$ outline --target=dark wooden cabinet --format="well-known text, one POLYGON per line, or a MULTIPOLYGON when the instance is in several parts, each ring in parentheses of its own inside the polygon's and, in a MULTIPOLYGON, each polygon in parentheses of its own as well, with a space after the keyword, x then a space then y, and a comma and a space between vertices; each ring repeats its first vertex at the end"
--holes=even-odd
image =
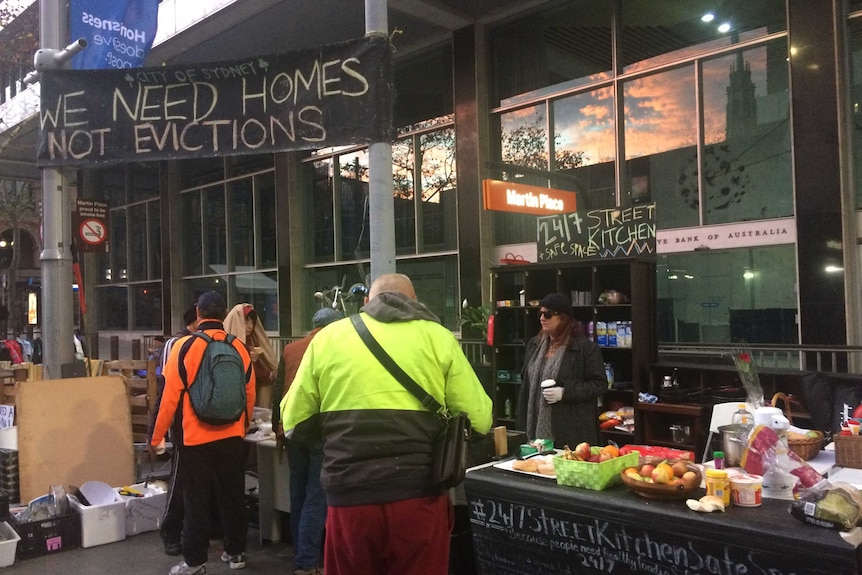
MULTIPOLYGON (((492 269, 494 279, 493 292, 496 303, 494 318, 494 407, 496 424, 514 427, 526 342, 540 331, 538 314, 539 302, 548 293, 558 292, 568 295, 572 300, 574 316, 581 321, 586 334, 600 345, 605 363, 613 370, 614 383, 603 399, 603 404, 610 409, 625 406, 637 407, 637 395, 649 379, 649 367, 656 359, 655 326, 655 269, 654 262, 634 259, 615 259, 605 261, 501 266, 492 269), (622 299, 602 297, 611 292, 620 292, 622 299)), ((619 445, 635 442, 639 435, 637 425, 634 434, 613 430, 603 432, 608 439, 614 439, 619 445)))

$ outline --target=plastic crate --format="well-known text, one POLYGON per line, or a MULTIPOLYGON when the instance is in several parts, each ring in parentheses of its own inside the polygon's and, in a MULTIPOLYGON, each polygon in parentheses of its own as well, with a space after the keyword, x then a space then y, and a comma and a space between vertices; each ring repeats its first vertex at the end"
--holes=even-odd
POLYGON ((26 559, 81 547, 81 515, 73 510, 66 514, 39 521, 20 523, 12 516, 9 521, 22 540, 18 544, 17 555, 18 559, 26 559))
POLYGON ((559 456, 554 456, 553 461, 556 474, 557 483, 561 485, 597 490, 602 490, 622 482, 620 472, 627 467, 637 466, 639 459, 639 452, 635 452, 602 462, 592 463, 594 462, 567 460, 559 456))
POLYGON ((4 521, 0 523, 0 567, 6 567, 14 564, 18 542, 20 541, 20 537, 8 523, 4 521))

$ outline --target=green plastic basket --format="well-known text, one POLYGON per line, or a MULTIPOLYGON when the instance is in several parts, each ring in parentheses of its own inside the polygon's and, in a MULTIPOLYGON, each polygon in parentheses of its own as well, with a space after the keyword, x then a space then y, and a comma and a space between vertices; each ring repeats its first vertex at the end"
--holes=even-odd
POLYGON ((557 484, 594 490, 602 490, 622 482, 620 472, 627 467, 636 467, 639 460, 639 452, 633 452, 626 455, 614 458, 604 462, 597 463, 582 461, 567 460, 559 456, 554 456, 553 460, 556 476, 557 484))

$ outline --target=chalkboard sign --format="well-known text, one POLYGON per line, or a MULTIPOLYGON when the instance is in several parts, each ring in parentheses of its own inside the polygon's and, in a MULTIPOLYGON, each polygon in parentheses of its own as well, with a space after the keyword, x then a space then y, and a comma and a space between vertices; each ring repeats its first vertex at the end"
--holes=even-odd
POLYGON ((602 517, 601 509, 594 508, 589 515, 566 511, 559 505, 540 506, 511 500, 500 496, 484 495, 470 498, 471 527, 477 563, 483 575, 587 574, 724 575, 758 574, 763 575, 830 575, 856 573, 855 568, 845 562, 843 570, 827 557, 820 557, 803 541, 799 541, 799 555, 795 556, 723 543, 722 533, 716 530, 711 537, 695 537, 674 529, 674 523, 663 524, 654 520, 640 527, 633 512, 628 523, 602 517))
POLYGON ((37 159, 39 166, 73 165, 231 155, 320 148, 341 145, 392 141, 391 49, 387 38, 371 37, 285 54, 256 57, 238 61, 151 68, 133 68, 118 70, 46 70, 41 73, 40 138, 37 159))
POLYGON ((655 203, 625 207, 606 208, 541 217, 537 218, 537 250, 539 262, 561 261, 626 257, 655 254, 656 248, 655 203))

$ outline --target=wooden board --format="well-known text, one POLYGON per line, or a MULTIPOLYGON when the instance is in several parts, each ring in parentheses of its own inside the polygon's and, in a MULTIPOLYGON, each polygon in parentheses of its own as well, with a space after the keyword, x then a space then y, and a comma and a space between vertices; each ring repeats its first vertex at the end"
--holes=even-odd
POLYGON ((19 382, 17 396, 20 490, 23 503, 47 493, 51 485, 78 486, 89 480, 102 481, 112 486, 131 485, 134 481, 134 455, 129 403, 124 380, 118 376, 97 377, 19 382))

